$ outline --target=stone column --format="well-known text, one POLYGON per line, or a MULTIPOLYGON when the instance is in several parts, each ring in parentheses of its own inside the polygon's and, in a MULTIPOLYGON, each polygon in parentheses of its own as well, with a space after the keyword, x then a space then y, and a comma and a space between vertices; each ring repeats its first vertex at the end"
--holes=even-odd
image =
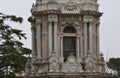
POLYGON ((88 47, 87 40, 87 22, 84 22, 84 53, 85 57, 83 58, 85 58, 88 51, 88 47))
POLYGON ((83 37, 81 34, 80 39, 80 48, 79 46, 80 50, 80 58, 83 58, 84 51, 83 53, 84 49, 83 50, 84 46, 83 42, 84 44, 83 40, 84 42, 83 37))
POLYGON ((35 27, 33 25, 31 28, 32 34, 31 32, 32 36, 32 57, 35 58, 36 56, 36 47, 35 34, 35 27))
POLYGON ((37 32, 36 30, 37 43, 37 56, 39 60, 41 57, 41 33, 42 35, 41 30, 41 24, 39 24, 41 23, 37 24, 36 28, 37 32))
POLYGON ((58 53, 57 48, 57 36, 58 38, 57 33, 57 22, 54 22, 54 50, 56 53, 56 55, 58 55, 57 51, 58 53))
POLYGON ((97 32, 96 35, 97 33, 96 37, 97 35, 96 39, 97 37, 96 42, 97 40, 96 44, 97 54, 98 56, 100 51, 100 47, 99 36, 99 22, 97 25, 97 32))
POLYGON ((93 50, 93 23, 89 23, 89 52, 91 52, 92 54, 93 50))
POLYGON ((77 40, 77 51, 76 49, 77 53, 77 59, 79 62, 80 54, 80 47, 79 49, 80 45, 80 37, 78 35, 77 40))
POLYGON ((48 36, 49 40, 49 57, 52 51, 52 22, 49 22, 49 23, 48 27, 49 25, 48 30, 49 34, 48 32, 49 38, 48 36))
POLYGON ((61 57, 61 62, 65 61, 64 60, 63 55, 63 35, 61 35, 60 38, 60 43, 61 47, 60 45, 61 57))

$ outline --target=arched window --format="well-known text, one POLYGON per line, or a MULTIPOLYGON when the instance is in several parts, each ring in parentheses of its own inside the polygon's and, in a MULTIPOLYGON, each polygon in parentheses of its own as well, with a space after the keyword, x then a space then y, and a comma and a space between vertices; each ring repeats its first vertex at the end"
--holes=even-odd
POLYGON ((63 52, 64 62, 68 60, 66 59, 71 55, 76 56, 76 36, 71 36, 71 34, 75 34, 76 33, 76 29, 74 27, 68 26, 70 27, 66 27, 63 31, 63 33, 67 33, 68 34, 64 36, 63 39, 63 52))
POLYGON ((63 32, 66 33, 76 33, 76 29, 74 27, 68 26, 70 27, 66 27, 63 32))

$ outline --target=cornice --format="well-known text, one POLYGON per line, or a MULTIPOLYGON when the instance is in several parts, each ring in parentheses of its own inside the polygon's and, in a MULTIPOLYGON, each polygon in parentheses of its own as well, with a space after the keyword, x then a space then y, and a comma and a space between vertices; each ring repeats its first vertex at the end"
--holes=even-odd
POLYGON ((31 14, 34 16, 42 15, 53 14, 59 14, 61 12, 58 10, 45 10, 43 11, 36 11, 31 14))
POLYGON ((95 11, 82 11, 81 14, 84 15, 91 15, 95 16, 100 17, 104 14, 103 13, 95 11))
POLYGON ((43 11, 36 11, 31 14, 34 16, 44 15, 51 14, 55 14, 68 15, 91 15, 100 17, 104 14, 103 13, 95 11, 88 11, 90 10, 86 11, 82 11, 79 13, 61 13, 60 10, 47 10, 43 11))

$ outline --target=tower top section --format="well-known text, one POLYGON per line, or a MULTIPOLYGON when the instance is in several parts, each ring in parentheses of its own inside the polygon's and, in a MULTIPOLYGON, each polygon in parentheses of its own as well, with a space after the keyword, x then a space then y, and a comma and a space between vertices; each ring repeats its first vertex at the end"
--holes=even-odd
POLYGON ((53 13, 53 11, 57 12, 55 11, 62 13, 73 13, 71 14, 76 13, 74 14, 78 13, 81 13, 81 11, 93 11, 98 12, 99 10, 98 9, 99 3, 98 5, 97 0, 36 0, 36 2, 31 11, 32 13, 39 12, 52 11, 53 13))

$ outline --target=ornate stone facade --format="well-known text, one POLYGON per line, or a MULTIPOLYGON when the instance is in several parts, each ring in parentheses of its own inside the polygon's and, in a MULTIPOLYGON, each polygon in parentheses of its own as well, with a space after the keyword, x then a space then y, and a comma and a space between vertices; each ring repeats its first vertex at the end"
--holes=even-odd
POLYGON ((31 23, 32 37, 32 56, 31 61, 30 63, 30 59, 26 65, 26 78, 69 78, 67 77, 74 78, 97 78, 95 77, 102 78, 107 78, 109 77, 107 73, 105 71, 105 63, 99 49, 99 32, 100 16, 102 16, 102 14, 98 9, 99 3, 98 5, 97 0, 36 0, 36 4, 34 5, 33 6, 31 10, 32 16, 28 19, 31 23))

